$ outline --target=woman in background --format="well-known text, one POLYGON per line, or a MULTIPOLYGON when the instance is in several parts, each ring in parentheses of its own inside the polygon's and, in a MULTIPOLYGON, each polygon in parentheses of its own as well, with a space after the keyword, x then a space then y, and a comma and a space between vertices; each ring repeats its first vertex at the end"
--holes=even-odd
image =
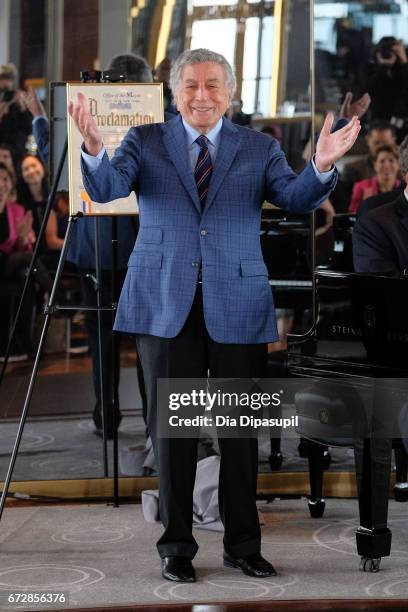
POLYGON ((31 211, 33 218, 33 228, 36 236, 38 236, 47 202, 49 189, 48 185, 46 167, 40 158, 31 154, 27 154, 21 159, 19 170, 19 178, 17 188, 18 201, 22 204, 27 211, 31 211))
MULTIPOLYGON (((22 291, 25 282, 27 269, 30 265, 32 254, 32 248, 36 238, 33 228, 33 216, 30 210, 26 211, 23 206, 13 201, 12 194, 15 188, 14 178, 11 169, 6 165, 0 162, 0 282, 5 285, 7 283, 20 285, 22 291)), ((32 279, 28 286, 27 293, 22 306, 22 313, 11 350, 10 361, 20 361, 27 359, 32 349, 33 324, 36 306, 36 285, 44 293, 50 293, 52 286, 52 281, 43 263, 37 260, 32 279)), ((3 351, 5 342, 8 339, 3 339, 3 351)))
MULTIPOLYGON (((15 157, 14 152, 11 146, 6 143, 0 143, 0 163, 5 164, 11 171, 13 176, 13 180, 14 186, 16 183, 16 174, 15 157)), ((12 197, 15 201, 17 198, 14 188, 14 193, 12 197)))
POLYGON ((356 213, 362 201, 372 196, 393 190, 400 185, 399 175, 400 169, 398 150, 392 145, 385 144, 378 147, 373 156, 373 162, 375 173, 373 177, 356 182, 353 187, 350 203, 348 210, 351 213, 356 213))
MULTIPOLYGON (((13 173, 9 166, 0 162, 0 282, 7 282, 23 283, 26 268, 30 264, 32 245, 35 239, 32 227, 32 212, 25 212, 24 207, 11 200, 11 196, 15 186, 13 173)), ((17 331, 14 344, 10 357, 10 361, 20 361, 26 359, 31 349, 32 310, 33 286, 24 304, 20 327, 17 331)))

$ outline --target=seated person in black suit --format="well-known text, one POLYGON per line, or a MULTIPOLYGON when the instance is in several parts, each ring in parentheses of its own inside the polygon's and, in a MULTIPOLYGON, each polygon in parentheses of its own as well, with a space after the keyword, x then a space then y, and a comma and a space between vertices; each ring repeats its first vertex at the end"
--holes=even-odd
MULTIPOLYGON (((353 257, 355 271, 359 273, 377 274, 395 277, 406 276, 408 272, 408 135, 400 145, 400 153, 401 173, 405 183, 404 189, 396 190, 367 199, 363 204, 372 208, 359 215, 353 231, 353 257), (384 202, 387 196, 394 197, 392 201, 384 202)), ((387 366, 399 368, 406 358, 406 345, 403 343, 399 345, 367 338, 364 342, 367 352, 369 362, 387 366)), ((408 403, 404 403, 399 413, 398 420, 403 444, 408 453, 408 403)), ((404 313, 397 309, 396 315, 403 319, 404 313)), ((396 370, 391 370, 394 378, 396 370)), ((382 369, 380 377, 385 375, 382 369)))
MULTIPOLYGON (((403 191, 391 202, 379 206, 359 217, 353 231, 353 259, 356 272, 396 276, 408 273, 408 187, 403 191)), ((408 179, 408 135, 400 146, 401 173, 406 184, 408 179)))

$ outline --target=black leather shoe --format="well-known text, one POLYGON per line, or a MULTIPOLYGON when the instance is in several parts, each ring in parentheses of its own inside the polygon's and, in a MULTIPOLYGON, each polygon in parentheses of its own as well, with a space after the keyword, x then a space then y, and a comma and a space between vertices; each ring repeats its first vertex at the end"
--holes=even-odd
POLYGON ((194 568, 190 559, 183 556, 169 556, 162 558, 162 577, 170 581, 191 583, 196 581, 196 577, 194 568))
POLYGON ((276 576, 277 573, 271 563, 270 563, 263 558, 260 553, 255 553, 246 557, 238 558, 233 557, 224 551, 224 566, 241 569, 243 573, 249 576, 261 578, 264 577, 276 576))

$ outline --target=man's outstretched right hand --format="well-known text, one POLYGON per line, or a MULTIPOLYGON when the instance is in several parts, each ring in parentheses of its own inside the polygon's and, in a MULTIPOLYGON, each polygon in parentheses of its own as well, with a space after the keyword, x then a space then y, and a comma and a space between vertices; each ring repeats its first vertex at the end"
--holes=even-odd
POLYGON ((68 106, 68 111, 83 138, 86 152, 90 155, 95 156, 100 152, 103 147, 103 142, 101 134, 89 110, 85 95, 79 92, 78 91, 76 103, 70 102, 68 106))

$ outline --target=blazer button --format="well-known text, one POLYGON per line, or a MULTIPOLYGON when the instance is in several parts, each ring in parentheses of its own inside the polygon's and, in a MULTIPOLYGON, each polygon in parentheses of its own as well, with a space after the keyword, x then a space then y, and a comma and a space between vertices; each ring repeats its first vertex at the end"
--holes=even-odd
POLYGON ((194 262, 196 261, 192 262, 192 266, 195 267, 199 267, 200 263, 199 265, 199 262, 194 262))
POLYGON ((207 230, 203 229, 200 231, 201 236, 206 236, 207 234, 207 230))

